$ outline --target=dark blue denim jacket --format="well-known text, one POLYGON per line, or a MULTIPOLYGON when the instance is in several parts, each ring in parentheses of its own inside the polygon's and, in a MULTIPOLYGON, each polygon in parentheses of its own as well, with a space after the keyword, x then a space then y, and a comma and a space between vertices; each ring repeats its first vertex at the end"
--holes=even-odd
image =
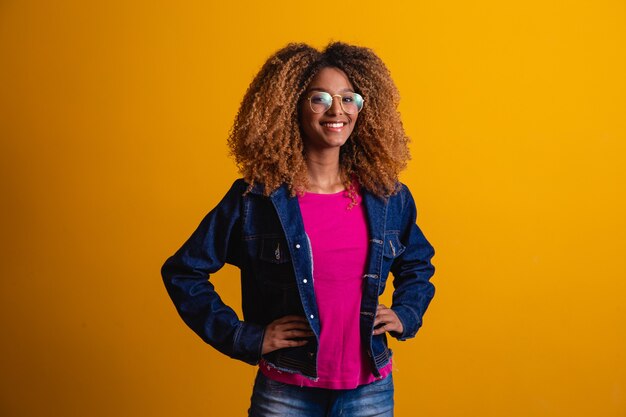
MULTIPOLYGON (((183 320, 206 342, 226 355, 256 365, 260 359, 265 326, 279 317, 296 314, 306 316, 315 335, 305 346, 278 350, 262 356, 269 364, 279 369, 317 379, 316 360, 320 329, 312 276, 313 262, 310 243, 305 232, 297 198, 290 196, 286 186, 279 188, 268 197, 263 195, 260 185, 244 196, 248 184, 241 179, 236 181, 222 200, 204 219, 189 239, 162 267, 162 275, 167 290, 183 320), (226 262, 241 269, 243 322, 219 297, 209 279, 210 274, 217 272, 226 262)), ((403 185, 398 193, 384 200, 362 189, 363 199, 369 231, 369 244, 361 305, 360 328, 361 340, 371 361, 373 374, 379 376, 379 370, 389 362, 391 355, 385 335, 372 336, 374 319, 379 297, 383 292, 390 271, 393 275, 394 288, 392 307, 403 325, 404 333, 392 335, 400 340, 414 337, 422 322, 422 317, 434 294, 434 286, 429 281, 434 272, 430 259, 435 252, 416 224, 416 206, 408 188, 403 185)))

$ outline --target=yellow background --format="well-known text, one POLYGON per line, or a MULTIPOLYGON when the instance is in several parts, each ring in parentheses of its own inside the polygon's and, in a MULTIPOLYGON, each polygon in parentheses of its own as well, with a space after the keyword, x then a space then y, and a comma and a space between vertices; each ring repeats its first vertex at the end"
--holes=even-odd
MULTIPOLYGON (((528 1, 300 2, 283 0, 265 4, 237 1, 5 1, 0 2, 0 228, 1 232, 0 295, 0 416, 240 416, 247 410, 255 368, 221 356, 185 327, 163 289, 159 272, 162 262, 181 245, 203 216, 219 200, 237 174, 224 142, 245 89, 268 55, 291 40, 322 46, 332 39, 371 46, 388 65, 401 92, 403 121, 412 141, 413 159, 403 177, 417 200, 420 225, 437 250, 436 296, 416 340, 394 344, 397 416, 471 416, 626 416, 626 1, 528 1)), ((228 267, 214 279, 222 297, 238 309, 240 304, 237 271, 228 267)))

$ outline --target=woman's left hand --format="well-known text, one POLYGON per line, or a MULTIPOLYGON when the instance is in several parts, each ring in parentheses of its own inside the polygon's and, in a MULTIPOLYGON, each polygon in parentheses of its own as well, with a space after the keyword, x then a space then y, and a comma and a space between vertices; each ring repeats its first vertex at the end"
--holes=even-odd
POLYGON ((383 304, 378 305, 375 319, 374 324, 374 328, 373 335, 378 335, 382 334, 386 332, 395 332, 400 334, 403 333, 403 326, 401 322, 396 314, 392 309, 388 308, 383 304))

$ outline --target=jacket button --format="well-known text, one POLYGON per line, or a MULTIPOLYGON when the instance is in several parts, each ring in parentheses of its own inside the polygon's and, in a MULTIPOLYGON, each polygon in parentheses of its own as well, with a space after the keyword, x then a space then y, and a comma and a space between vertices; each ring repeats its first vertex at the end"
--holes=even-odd
POLYGON ((300 249, 301 245, 299 244, 297 244, 295 245, 296 249, 300 249))
POLYGON ((310 318, 313 319, 314 317, 313 313, 312 315, 311 313, 310 318))
POLYGON ((303 279, 303 283, 307 284, 306 283, 309 281, 307 279, 303 279))

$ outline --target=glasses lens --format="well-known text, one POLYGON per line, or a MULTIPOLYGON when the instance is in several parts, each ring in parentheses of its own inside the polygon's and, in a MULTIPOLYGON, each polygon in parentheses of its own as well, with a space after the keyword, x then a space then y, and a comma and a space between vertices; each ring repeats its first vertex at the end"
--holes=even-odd
POLYGON ((354 114, 360 112, 363 106, 363 98, 357 93, 344 93, 341 97, 341 105, 344 111, 349 114, 354 114))
POLYGON ((334 96, 340 99, 341 106, 344 112, 348 114, 354 114, 360 112, 363 107, 364 99, 357 93, 348 92, 341 95, 332 96, 326 92, 317 92, 312 94, 309 98, 311 108, 314 113, 322 113, 327 111, 332 107, 334 96))
POLYGON ((323 92, 317 92, 311 95, 309 99, 311 108, 313 112, 318 113, 322 113, 328 110, 332 106, 332 102, 333 98, 329 93, 323 92))

